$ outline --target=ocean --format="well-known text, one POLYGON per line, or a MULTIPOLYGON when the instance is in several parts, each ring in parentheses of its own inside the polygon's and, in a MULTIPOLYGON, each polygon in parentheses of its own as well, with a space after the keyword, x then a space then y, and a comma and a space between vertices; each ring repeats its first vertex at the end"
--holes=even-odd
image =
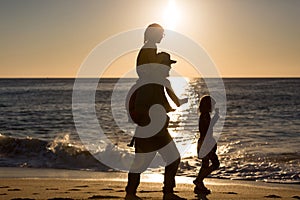
MULTIPOLYGON (((120 100, 112 103, 113 91, 118 79, 109 78, 100 80, 95 95, 95 108, 97 120, 106 136, 113 145, 95 145, 106 141, 93 136, 84 143, 75 126, 72 108, 72 95, 74 83, 74 79, 0 79, 0 167, 39 168, 71 169, 93 171, 116 171, 104 163, 101 163, 96 159, 109 152, 111 156, 118 155, 121 160, 134 155, 134 149, 127 146, 131 139, 135 127, 129 123, 121 128, 114 120, 115 115, 113 109, 120 110, 125 103, 120 100)), ((210 177, 224 179, 252 180, 287 184, 292 183, 300 184, 300 95, 299 90, 300 78, 223 78, 226 94, 226 113, 224 127, 218 134, 218 154, 221 165, 210 177)), ((182 176, 193 177, 197 175, 201 162, 196 155, 196 141, 199 136, 197 106, 200 96, 210 93, 203 79, 189 79, 181 97, 189 97, 189 103, 178 111, 171 113, 169 131, 178 145, 189 144, 182 155, 180 166, 177 175, 182 176)), ((163 165, 151 166, 150 173, 163 173, 163 165)), ((123 81, 124 86, 134 83, 137 79, 127 79, 123 81)), ((90 134, 97 131, 91 126, 90 134)), ((85 80, 88 87, 89 80, 85 80)))

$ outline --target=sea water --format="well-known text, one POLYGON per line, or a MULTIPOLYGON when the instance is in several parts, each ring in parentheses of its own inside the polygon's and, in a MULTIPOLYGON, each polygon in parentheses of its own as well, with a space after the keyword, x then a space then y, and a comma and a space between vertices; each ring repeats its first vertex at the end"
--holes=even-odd
MULTIPOLYGON (((102 171, 113 171, 110 167, 96 159, 110 152, 111 157, 125 155, 133 158, 135 149, 127 146, 134 131, 134 125, 129 123, 121 128, 115 119, 114 110, 120 110, 121 118, 126 118, 126 110, 121 110, 126 102, 112 102, 113 91, 119 79, 101 79, 95 93, 95 105, 96 117, 104 133, 111 143, 101 146, 95 145, 95 137, 88 140, 89 149, 83 143, 74 123, 72 108, 72 95, 74 83, 74 79, 0 79, 0 167, 57 168, 102 171)), ((218 154, 221 164, 219 169, 213 173, 210 177, 285 183, 300 183, 300 95, 299 91, 300 79, 284 78, 224 78, 224 82, 227 99, 225 103, 227 108, 225 119, 225 123, 218 139, 218 154)), ((189 105, 169 114, 171 121, 168 129, 178 146, 189 144, 185 150, 178 171, 178 175, 192 177, 196 176, 202 162, 196 157, 196 142, 199 136, 197 106, 202 95, 210 94, 204 79, 189 79, 181 96, 189 98, 189 105)), ((123 81, 124 91, 119 95, 125 95, 125 88, 134 83, 137 79, 127 79, 123 81)), ((157 173, 163 173, 163 167, 160 165, 151 167, 150 172, 157 173)), ((99 130, 87 130, 96 133, 99 130)), ((85 82, 88 89, 89 80, 85 82)))

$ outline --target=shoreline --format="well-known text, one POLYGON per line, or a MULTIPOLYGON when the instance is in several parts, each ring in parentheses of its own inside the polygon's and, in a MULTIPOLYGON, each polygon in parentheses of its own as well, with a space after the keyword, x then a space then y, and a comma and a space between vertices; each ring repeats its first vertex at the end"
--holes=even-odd
MULTIPOLYGON (((11 179, 60 179, 75 180, 79 179, 84 180, 102 180, 123 181, 127 181, 127 172, 109 171, 104 172, 102 171, 92 171, 86 170, 66 169, 44 168, 32 168, 10 167, 0 167, 0 178, 11 179)), ((273 187, 279 186, 280 187, 291 187, 300 188, 300 184, 291 182, 270 182, 251 180, 236 179, 232 179, 218 178, 211 177, 204 179, 211 183, 212 181, 220 183, 230 181, 241 184, 248 184, 252 185, 254 183, 257 185, 261 185, 273 187)), ((146 182, 157 182, 159 183, 163 181, 163 175, 159 173, 147 172, 142 173, 141 181, 146 182)), ((193 184, 194 177, 180 176, 179 174, 176 178, 176 182, 180 183, 184 183, 193 184)))
MULTIPOLYGON (((1 175, 0 184, 0 199, 76 199, 124 199, 125 193, 125 188, 127 180, 127 173, 123 172, 97 172, 73 170, 49 169, 14 168, 0 168, 1 175)), ((193 192, 193 186, 192 182, 193 178, 176 176, 177 185, 175 189, 177 195, 190 199, 207 199, 211 200, 216 199, 271 199, 275 198, 282 199, 300 199, 300 185, 294 184, 279 184, 250 181, 219 179, 211 178, 205 179, 205 183, 213 192, 206 196, 196 196, 193 192)), ((137 195, 144 199, 162 199, 162 188, 163 176, 160 174, 154 174, 144 173, 142 177, 141 183, 138 189, 137 195)))

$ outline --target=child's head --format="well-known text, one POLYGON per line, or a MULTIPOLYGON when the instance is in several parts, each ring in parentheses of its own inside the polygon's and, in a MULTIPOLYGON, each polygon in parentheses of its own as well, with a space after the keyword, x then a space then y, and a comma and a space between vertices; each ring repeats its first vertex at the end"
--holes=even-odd
POLYGON ((156 23, 152 23, 154 24, 150 24, 146 29, 144 33, 144 43, 148 42, 159 43, 160 43, 160 42, 164 35, 164 30, 162 26, 156 23))
POLYGON ((199 107, 199 112, 202 113, 208 112, 212 112, 212 110, 213 110, 216 103, 216 102, 213 98, 208 95, 203 95, 205 96, 201 97, 199 107))

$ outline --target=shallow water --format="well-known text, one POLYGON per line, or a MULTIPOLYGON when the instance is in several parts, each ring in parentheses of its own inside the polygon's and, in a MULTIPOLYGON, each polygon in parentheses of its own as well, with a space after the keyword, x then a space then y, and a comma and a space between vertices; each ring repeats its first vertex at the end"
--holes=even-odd
MULTIPOLYGON (((98 86, 95 98, 95 108, 98 120, 107 137, 118 149, 104 143, 102 147, 95 145, 95 140, 93 126, 91 126, 91 135, 88 139, 92 152, 87 151, 80 140, 74 124, 72 112, 72 92, 74 79, 0 79, 0 156, 0 166, 77 169, 87 169, 99 171, 107 171, 112 169, 98 162, 91 154, 100 156, 109 152, 116 156, 133 157, 133 149, 126 146, 135 130, 132 124, 124 123, 125 128, 121 129, 113 119, 113 112, 111 108, 112 91, 115 86, 117 79, 102 79, 98 86)), ((300 79, 224 79, 227 99, 226 104, 227 108, 225 124, 218 141, 218 153, 221 164, 220 169, 214 173, 211 177, 249 180, 262 180, 271 182, 300 183, 300 158, 299 149, 300 135, 300 95, 298 91, 300 79)), ((202 163, 196 159, 196 142, 198 135, 198 115, 196 109, 199 97, 208 93, 205 82, 200 79, 191 79, 181 94, 189 98, 189 104, 170 115, 171 119, 169 130, 177 143, 184 153, 178 174, 186 176, 195 176, 202 163)), ((120 90, 120 95, 124 95, 126 86, 132 84, 135 80, 129 79, 123 81, 124 91, 120 90)), ((121 110, 123 103, 116 101, 113 109, 121 110)), ((150 171, 164 172, 161 166, 155 166, 150 171)), ((126 112, 120 112, 120 118, 125 119, 126 112)), ((86 80, 87 87, 90 80, 86 80)))

